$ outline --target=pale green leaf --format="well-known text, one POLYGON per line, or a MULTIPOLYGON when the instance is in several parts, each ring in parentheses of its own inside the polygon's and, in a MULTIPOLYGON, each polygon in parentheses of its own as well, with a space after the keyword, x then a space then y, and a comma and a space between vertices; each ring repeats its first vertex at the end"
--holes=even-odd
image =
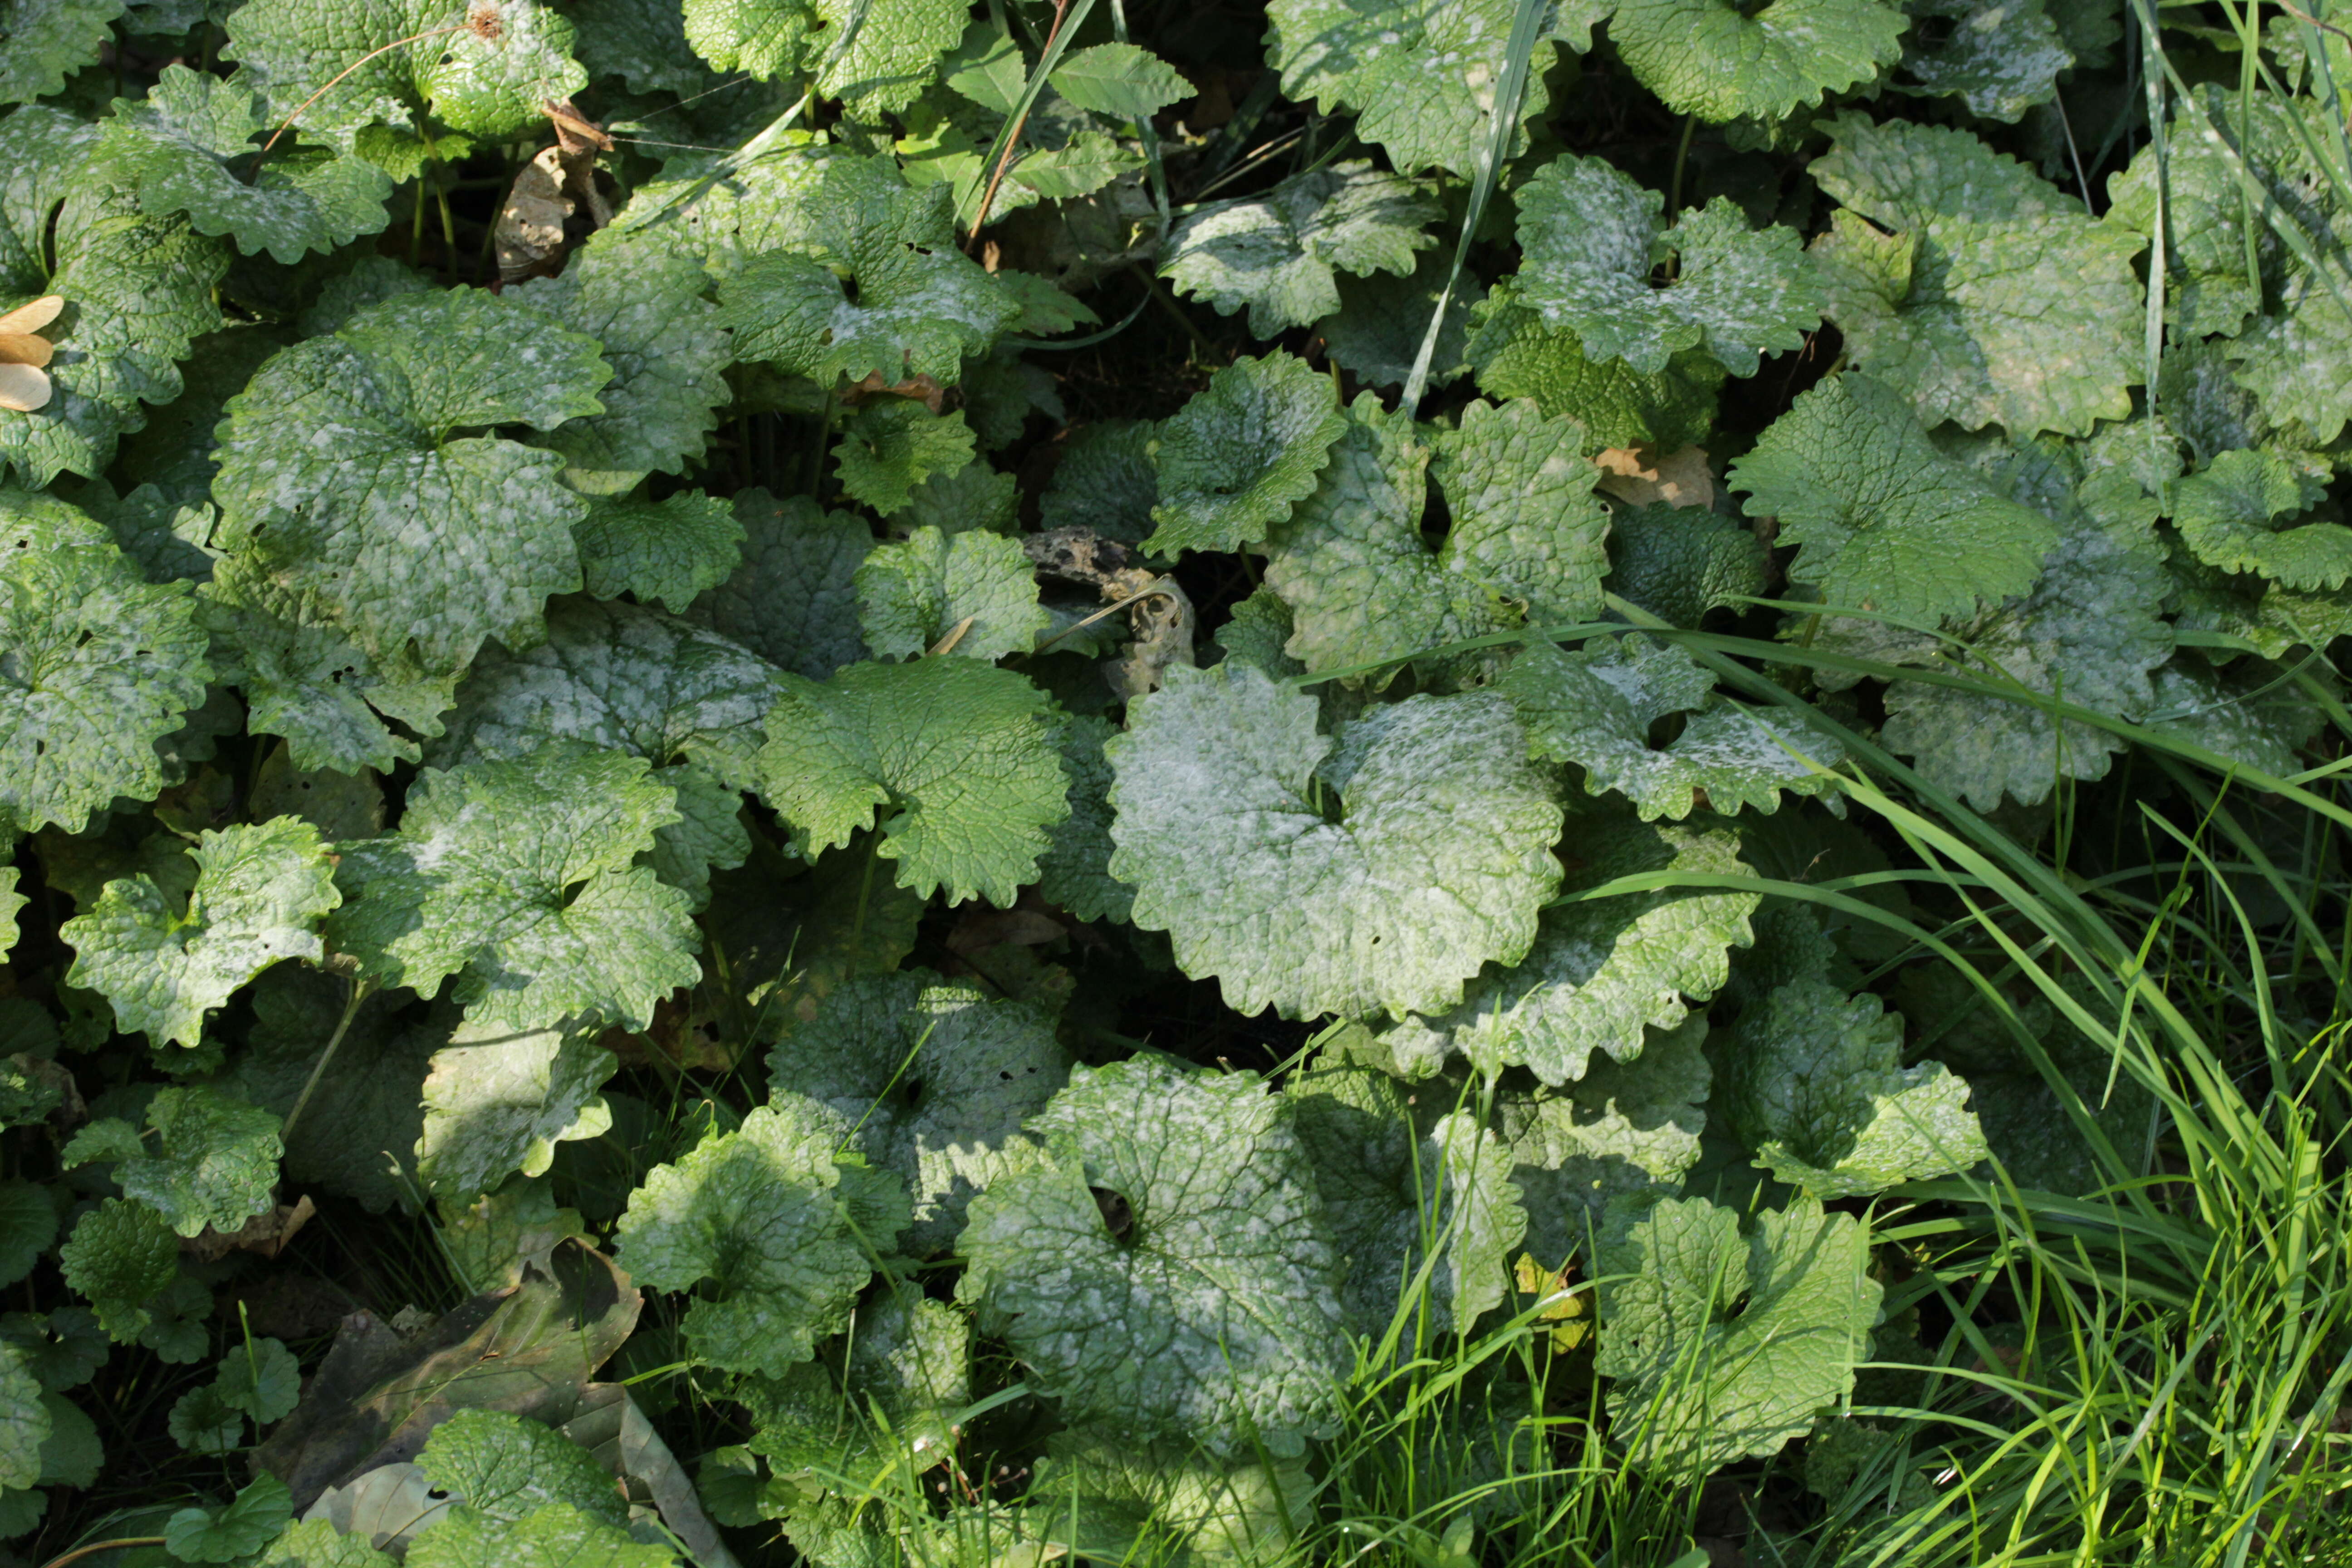
POLYGON ((824 511, 808 497, 776 498, 762 489, 738 491, 731 504, 745 531, 741 563, 726 581, 701 595, 687 612, 688 617, 712 628, 785 670, 818 680, 864 656, 855 584, 855 572, 876 542, 868 524, 850 513, 824 511))
POLYGON ((740 564, 745 531, 729 502, 693 489, 658 500, 625 500, 596 501, 573 531, 587 593, 600 599, 615 599, 626 593, 643 603, 658 603, 676 614, 685 613, 698 596, 724 582, 740 564))
POLYGON ((1108 873, 1108 860, 1115 848, 1109 833, 1113 816, 1107 797, 1114 776, 1104 748, 1117 730, 1104 718, 1088 715, 1066 718, 1058 731, 1063 765, 1068 779, 1069 816, 1051 828, 1052 844, 1038 864, 1038 889, 1043 898, 1080 921, 1128 921, 1135 890, 1108 873))
POLYGON ((1894 84, 1898 92, 1958 98, 1975 115, 2014 124, 2033 106, 2051 101, 2057 90, 2057 77, 2075 64, 2042 0, 1904 0, 1904 9, 1914 22, 1899 69, 1906 79, 1894 84))
POLYGON ((245 699, 248 731, 286 736, 293 763, 304 770, 331 769, 352 774, 367 768, 383 772, 421 754, 417 737, 439 734, 443 715, 454 700, 457 671, 435 675, 406 647, 374 659, 335 627, 298 625, 251 606, 222 601, 208 586, 198 596, 198 615, 211 630, 214 669, 217 679, 239 688, 245 699))
POLYGON ((435 1490, 452 1494, 457 1507, 500 1522, 515 1522, 554 1502, 563 1504, 612 1526, 626 1526, 629 1508, 609 1474, 591 1454, 549 1426, 499 1410, 463 1408, 433 1428, 415 1461, 435 1490))
POLYGON ((68 1166, 94 1159, 117 1162, 111 1174, 125 1194, 152 1207, 182 1237, 194 1237, 208 1226, 226 1233, 235 1233, 248 1218, 269 1209, 281 1149, 278 1116, 218 1089, 202 1086, 161 1088, 148 1106, 144 1140, 124 1121, 110 1120, 89 1123, 68 1146, 62 1158, 68 1166))
POLYGON ((1129 731, 1106 747, 1115 771, 1112 876, 1135 887, 1134 923, 1170 932, 1179 965, 1196 978, 1218 977, 1229 1005, 1246 1015, 1272 1005, 1287 1016, 1443 1010, 1483 961, 1516 962, 1534 941, 1537 912, 1557 883, 1559 810, 1552 783, 1526 762, 1526 741, 1504 700, 1487 693, 1415 698, 1371 710, 1331 738, 1316 733, 1317 700, 1236 661, 1203 672, 1172 667, 1163 689, 1130 703, 1129 731))
POLYGON ((790 676, 782 677, 782 695, 767 718, 767 743, 759 755, 763 795, 794 827, 810 851, 838 846, 881 816, 880 858, 897 862, 898 885, 926 897, 944 887, 951 903, 980 896, 1008 908, 1049 845, 1046 829, 1067 816, 1066 787, 1048 721, 1048 699, 1020 675, 973 660, 941 657, 890 666, 866 663, 846 667, 824 685, 790 676))
POLYGON ((545 1505, 520 1521, 504 1521, 467 1509, 454 1509, 415 1539, 404 1561, 409 1568, 674 1568, 678 1554, 670 1543, 652 1544, 638 1542, 625 1530, 561 1501, 545 1505))
POLYGON ((13 1343, 0 1343, 0 1486, 22 1489, 38 1485, 41 1474, 40 1451, 49 1434, 51 1422, 48 1409, 41 1400, 41 1386, 30 1371, 26 1352, 13 1343))
POLYGON ((956 472, 974 460, 975 438, 961 411, 934 416, 919 402, 888 396, 865 404, 845 424, 834 453, 842 489, 850 497, 887 515, 905 506, 918 487, 935 475, 956 472))
POLYGON ((1714 420, 1717 391, 1727 374, 1711 355, 1694 349, 1672 354, 1664 370, 1646 376, 1619 359, 1592 360, 1576 332, 1552 327, 1518 292, 1515 279, 1505 279, 1474 308, 1465 352, 1480 389, 1495 399, 1530 398, 1546 416, 1573 417, 1588 431, 1589 450, 1650 446, 1667 452, 1706 438, 1714 420))
POLYGON ((1288 328, 1307 325, 1339 309, 1337 274, 1411 273, 1417 251, 1436 245, 1425 227, 1444 213, 1423 184, 1358 160, 1296 175, 1261 195, 1201 205, 1172 230, 1160 274, 1228 316, 1248 306, 1251 334, 1270 339, 1288 328))
POLYGON ((814 77, 820 95, 844 100, 863 116, 905 108, 930 80, 940 58, 963 37, 969 8, 952 0, 902 0, 879 7, 858 0, 686 0, 685 34, 695 50, 720 72, 742 71, 763 79, 784 74, 814 77))
POLYGON ((1047 1455, 1031 1486, 1054 1542, 1097 1562, 1150 1563, 1171 1568, 1255 1564, 1277 1558, 1312 1525, 1315 1483, 1302 1461, 1262 1461, 1258 1455, 1222 1463, 1190 1451, 1184 1444, 1136 1445, 1115 1429, 1056 1433, 1047 1439, 1047 1455))
POLYGON ((860 1309, 850 1326, 845 1352, 792 1367, 782 1377, 745 1379, 739 1394, 756 1429, 746 1447, 764 1458, 775 1478, 806 1489, 824 1487, 833 1476, 865 1481, 887 1475, 903 1458, 926 1468, 956 1446, 956 1426, 971 1398, 971 1332, 964 1317, 950 1304, 928 1299, 903 1285, 860 1309))
POLYGON ((1052 89, 1078 108, 1120 120, 1147 120, 1162 109, 1194 95, 1194 89, 1169 64, 1149 51, 1129 43, 1117 42, 1086 47, 1066 53, 1047 80, 1052 89))
POLYGON ((1244 357, 1213 375, 1210 386, 1158 426, 1150 451, 1160 497, 1151 512, 1157 529, 1144 543, 1148 551, 1172 555, 1181 550, 1232 550, 1261 540, 1313 490, 1331 447, 1347 427, 1328 381, 1296 357, 1278 350, 1258 358, 1244 357))
POLYGON ((28 102, 60 91, 70 74, 97 61, 124 8, 121 0, 0 0, 0 39, 6 39, 7 48, 0 57, 0 104, 28 102))
POLYGON ((562 1029, 526 1029, 467 1022, 433 1056, 422 1088, 423 1117, 415 1155, 418 1174, 426 1189, 446 1203, 497 1189, 515 1172, 535 1176, 548 1170, 559 1142, 601 1136, 611 1121, 598 1091, 617 1068, 617 1058, 589 1033, 562 1029))
POLYGON ((1111 1423, 1135 1438, 1181 1440, 1224 1457, 1263 1448, 1277 1456, 1297 1456, 1308 1436, 1332 1430, 1351 1358, 1337 1295, 1342 1268, 1313 1193, 1312 1167, 1283 1098, 1268 1094, 1253 1075, 1191 1073, 1163 1059, 1140 1058, 1103 1068, 1081 1068, 1031 1128, 1049 1143, 1052 1163, 1003 1176, 973 1200, 961 1246, 970 1264, 958 1290, 1002 1330, 1038 1392, 1057 1395, 1071 1423, 1111 1423))
POLYGON ((855 580, 866 644, 878 658, 898 659, 915 658, 959 631, 950 654, 987 661, 1030 649, 1051 618, 1039 600, 1033 565, 1018 540, 977 529, 947 536, 936 528, 919 528, 907 540, 875 546, 856 570, 855 580))
POLYGON ((2173 499, 2173 521, 2198 559, 2223 572, 2257 574, 2294 591, 2337 590, 2352 576, 2352 528, 2324 520, 2297 523, 2294 518, 2326 499, 2325 475, 2296 465, 2276 452, 2248 450, 2221 454, 2206 469, 2181 479, 2173 499))
POLYGON ((1635 78, 1674 110, 1717 124, 1743 117, 1772 121, 1871 79, 1898 58, 1906 19, 1900 11, 1877 0, 1775 0, 1756 7, 1722 0, 1622 0, 1611 19, 1610 37, 1635 78))
POLYGON ((194 1047, 201 1038, 205 1016, 268 966, 288 958, 321 959, 318 922, 341 902, 318 831, 300 818, 280 816, 260 825, 204 830, 188 852, 197 867, 194 890, 184 906, 143 874, 109 883, 96 903, 60 928, 59 936, 77 951, 68 981, 106 994, 123 1030, 145 1032, 153 1043, 194 1047))

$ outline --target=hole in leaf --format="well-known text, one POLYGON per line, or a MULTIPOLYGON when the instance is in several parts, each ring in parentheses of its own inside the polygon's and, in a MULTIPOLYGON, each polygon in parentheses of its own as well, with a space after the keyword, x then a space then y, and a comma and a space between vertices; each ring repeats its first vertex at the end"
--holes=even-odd
POLYGON ((1100 1187, 1090 1188, 1108 1231, 1114 1239, 1124 1243, 1131 1239, 1134 1223, 1131 1207, 1124 1197, 1113 1191, 1100 1187))

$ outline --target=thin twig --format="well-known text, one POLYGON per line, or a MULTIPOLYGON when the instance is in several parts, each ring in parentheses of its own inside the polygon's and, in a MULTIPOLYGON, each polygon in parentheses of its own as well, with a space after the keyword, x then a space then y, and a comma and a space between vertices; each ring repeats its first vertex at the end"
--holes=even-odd
POLYGON ((374 987, 370 982, 355 980, 350 998, 331 1037, 280 1129, 279 1139, 282 1145, 289 1145, 299 1117, 310 1100, 326 1069, 332 1060, 359 1009, 374 987))
POLYGON ((79 1547, 50 1560, 43 1568, 62 1568, 81 1559, 104 1552, 162 1545, 165 1543, 166 1537, 158 1535, 106 1540, 79 1547))
POLYGON ((257 169, 280 139, 310 107, 342 80, 375 58, 391 50, 444 34, 472 29, 473 25, 470 19, 430 29, 387 43, 362 56, 320 88, 281 122, 263 147, 255 165, 257 169))
MULTIPOLYGON (((973 243, 985 225, 997 193, 1017 151, 1022 134, 1034 100, 1033 96, 1030 107, 1024 107, 1011 127, 1003 151, 984 191, 974 219, 968 233, 967 247, 973 243)), ((1055 21, 1047 35, 1041 58, 1051 54, 1066 16, 1071 0, 1056 0, 1055 21)))

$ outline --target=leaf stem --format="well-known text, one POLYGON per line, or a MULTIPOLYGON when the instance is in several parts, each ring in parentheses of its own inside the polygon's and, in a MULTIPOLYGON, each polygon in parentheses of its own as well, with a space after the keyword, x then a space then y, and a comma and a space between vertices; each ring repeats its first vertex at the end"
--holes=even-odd
POLYGON ((166 1542, 163 1535, 120 1538, 97 1542, 75 1548, 49 1561, 43 1568, 67 1568, 68 1564, 103 1552, 162 1545, 166 1542))
MULTIPOLYGON (((1007 133, 1003 150, 983 193, 975 216, 968 232, 968 243, 976 242, 978 235, 984 226, 997 193, 1015 154, 1034 101, 1034 94, 1029 104, 1024 104, 1007 133)), ((1040 70, 1044 69, 1062 29, 1072 0, 1055 0, 1055 16, 1041 53, 1040 70)))
POLYGON ((299 1120, 336 1054, 362 1005, 373 990, 372 983, 362 980, 353 982, 348 1002, 330 1040, 281 1126, 279 1136, 281 1145, 290 1146, 290 1140, 299 1120))
POLYGON ((1677 220, 1681 207, 1686 162, 1697 122, 1696 113, 1686 115, 1677 147, 1670 184, 1670 191, 1666 212, 1666 220, 1670 226, 1677 220))

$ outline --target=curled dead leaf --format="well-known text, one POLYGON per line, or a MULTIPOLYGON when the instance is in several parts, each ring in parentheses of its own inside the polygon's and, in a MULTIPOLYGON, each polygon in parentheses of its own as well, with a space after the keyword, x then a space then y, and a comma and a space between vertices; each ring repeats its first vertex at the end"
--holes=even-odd
POLYGON ((543 105, 557 135, 556 144, 541 149, 517 173, 494 227, 493 241, 502 284, 558 271, 571 248, 610 223, 614 214, 595 178, 597 153, 613 146, 610 137, 567 101, 543 105))
POLYGON ((878 371, 842 389, 839 395, 843 405, 855 407, 873 396, 895 396, 921 401, 929 412, 937 414, 942 411, 946 389, 933 377, 922 375, 893 383, 886 383, 878 371))

